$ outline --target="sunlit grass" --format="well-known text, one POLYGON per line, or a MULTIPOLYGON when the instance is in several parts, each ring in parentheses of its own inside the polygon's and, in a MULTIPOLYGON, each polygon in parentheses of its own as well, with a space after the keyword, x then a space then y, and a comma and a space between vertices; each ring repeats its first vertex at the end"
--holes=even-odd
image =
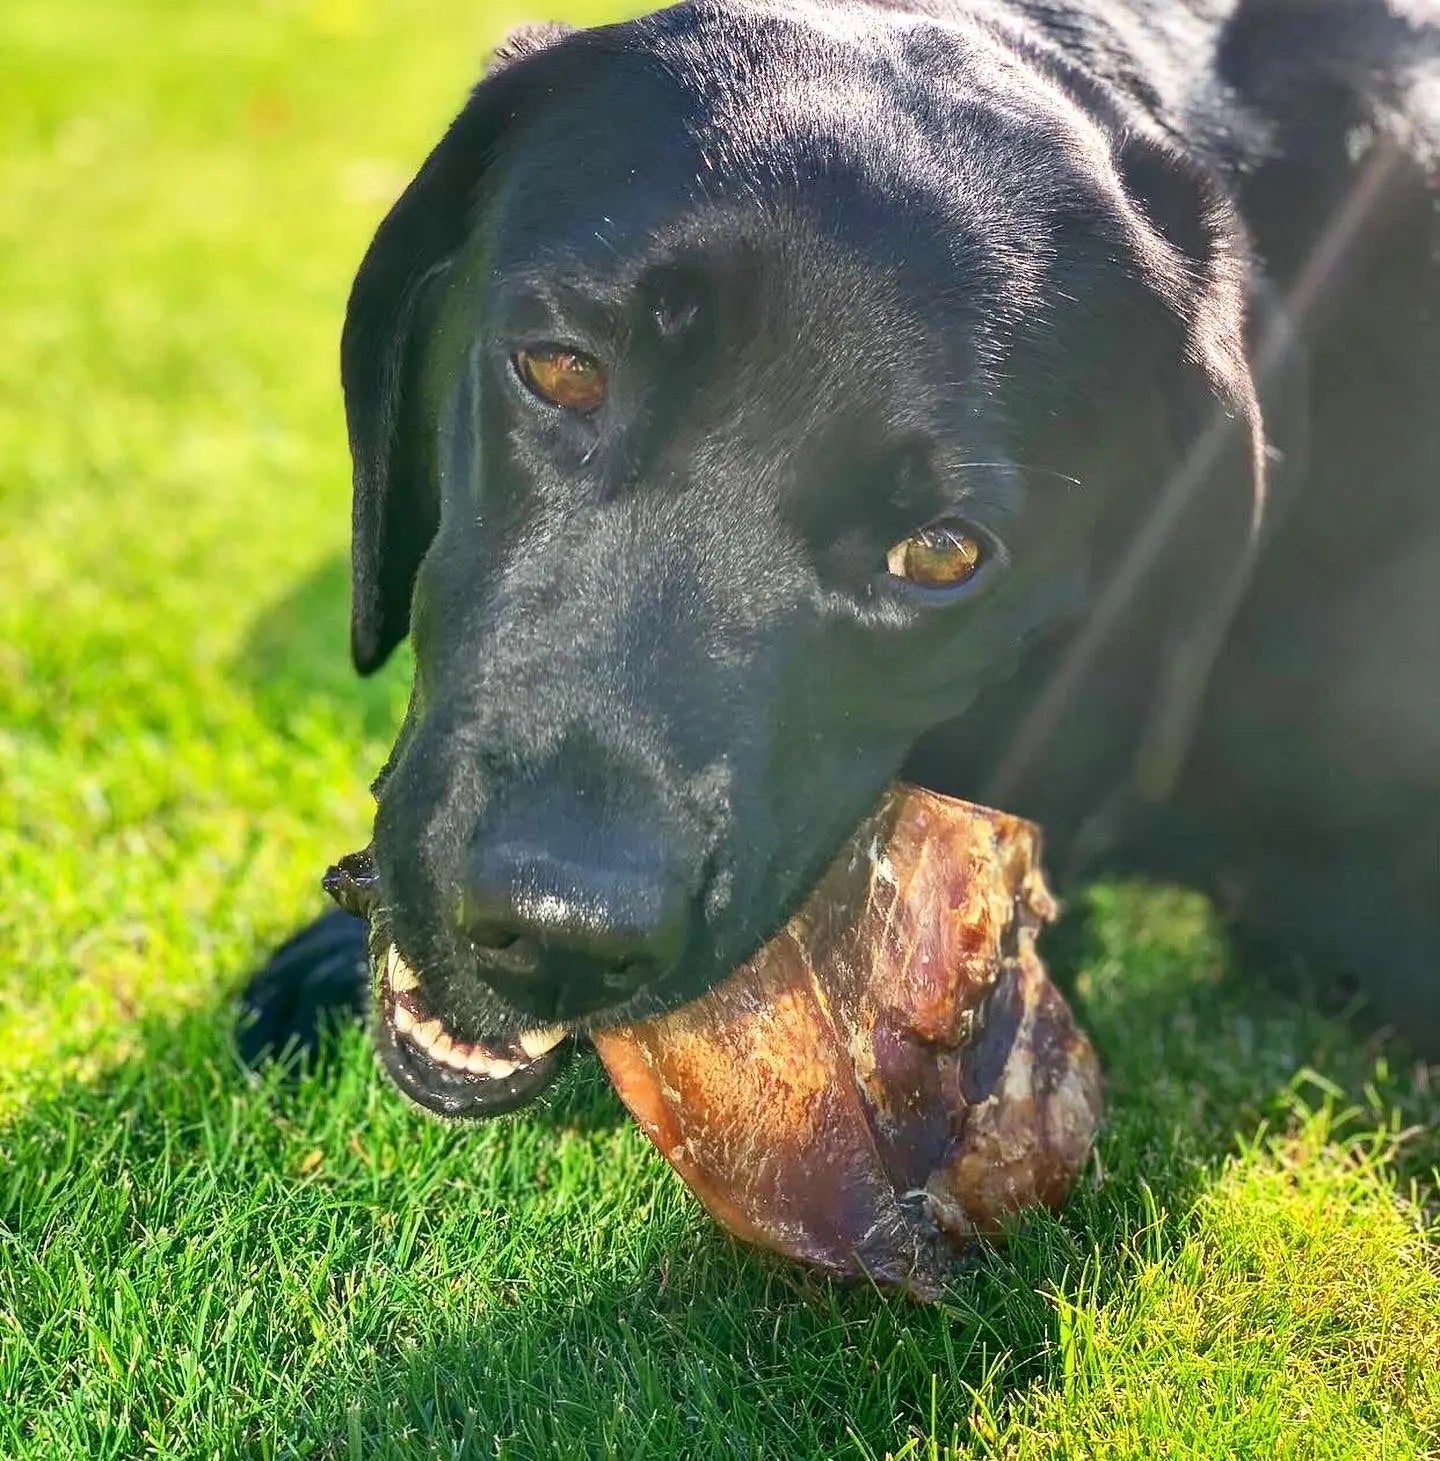
POLYGON ((1213 921, 1195 898, 1143 889, 1097 888, 1061 952, 1109 1070, 1110 1122, 1091 1171, 1062 1218, 1033 1220, 931 1311, 821 1284, 724 1242, 587 1070, 541 1110, 480 1129, 446 1130, 413 1114, 378 1078, 353 1032, 301 1086, 249 1081, 230 1057, 228 997, 268 944, 318 909, 317 872, 366 836, 367 786, 399 714, 407 663, 362 687, 345 665, 347 475, 334 356, 344 294, 369 232, 456 104, 507 14, 475 5, 322 0, 241 6, 18 0, 0 9, 0 304, 0 1456, 268 1455, 769 1456, 1012 1454, 1417 1455, 1440 1434, 1440 1278, 1433 1225, 1436 1097, 1428 1074, 1234 972, 1213 921))

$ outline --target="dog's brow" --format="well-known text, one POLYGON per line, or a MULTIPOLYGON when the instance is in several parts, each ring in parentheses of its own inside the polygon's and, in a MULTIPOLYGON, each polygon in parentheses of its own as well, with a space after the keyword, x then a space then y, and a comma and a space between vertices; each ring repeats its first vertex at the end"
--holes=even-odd
POLYGON ((494 324, 529 329, 549 329, 559 334, 584 336, 612 332, 634 291, 634 280, 617 278, 609 271, 593 268, 569 252, 545 255, 519 269, 505 272, 491 287, 489 316, 494 324))

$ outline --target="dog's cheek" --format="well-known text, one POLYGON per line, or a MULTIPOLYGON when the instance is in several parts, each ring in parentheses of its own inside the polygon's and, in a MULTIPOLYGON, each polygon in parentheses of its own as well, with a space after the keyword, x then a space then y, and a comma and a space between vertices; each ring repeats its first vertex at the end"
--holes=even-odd
POLYGON ((1044 616, 1041 606, 1022 590, 1005 594, 1004 600, 925 607, 902 632, 871 636, 853 657, 852 666, 839 679, 849 698, 832 713, 832 720, 851 740, 881 746, 901 747, 939 723, 961 714, 985 687, 1009 673, 1019 655, 1027 624, 1044 616))

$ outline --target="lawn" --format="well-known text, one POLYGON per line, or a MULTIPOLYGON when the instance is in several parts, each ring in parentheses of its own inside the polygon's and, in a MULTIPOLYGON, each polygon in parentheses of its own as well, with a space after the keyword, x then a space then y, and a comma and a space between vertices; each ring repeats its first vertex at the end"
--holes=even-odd
POLYGON ((1110 1119, 1091 1168, 1063 1215, 1028 1220, 929 1309, 819 1282, 720 1237, 589 1068, 522 1117, 454 1131, 412 1113, 378 1076, 359 1032, 341 1033, 300 1083, 242 1072, 230 1049, 233 993, 264 950, 318 908, 317 873, 366 837, 366 790, 403 705, 407 663, 361 686, 345 659, 347 474, 335 355, 347 282, 371 229, 462 95, 486 43, 524 11, 450 0, 264 0, 226 7, 165 0, 6 0, 0 22, 0 824, 0 1456, 771 1457, 1440 1455, 1440 1076, 1238 966, 1207 906, 1182 891, 1102 885, 1077 898, 1052 954, 1107 1064, 1110 1119))

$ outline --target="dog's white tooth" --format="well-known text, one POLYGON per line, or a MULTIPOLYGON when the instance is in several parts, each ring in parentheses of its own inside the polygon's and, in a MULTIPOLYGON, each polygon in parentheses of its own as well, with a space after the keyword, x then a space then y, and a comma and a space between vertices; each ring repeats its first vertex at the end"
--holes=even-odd
POLYGON ((422 1049, 429 1052, 443 1033, 443 1027, 440 1021, 433 1018, 422 1023, 416 1023, 411 1032, 411 1040, 422 1049))
POLYGON ((397 1002, 394 1008, 393 1017, 393 1026, 399 1034, 406 1034, 412 1031, 417 1023, 413 1012, 407 1005, 397 1002))
POLYGON ((390 949, 393 961, 388 974, 390 986, 393 992, 397 994, 409 992, 418 988, 420 982, 414 972, 399 954, 393 944, 390 949))
POLYGON ((454 1047, 454 1043, 451 1036, 441 1028, 441 1031, 430 1046, 429 1050, 432 1055, 443 1062, 448 1063, 454 1047))
POLYGON ((465 1060, 465 1069, 470 1073, 478 1075, 484 1075, 491 1059, 477 1046, 472 1046, 467 1049, 465 1060))
POLYGON ((567 1032, 563 1026, 557 1025, 551 1027, 522 1032, 518 1038, 519 1046, 529 1060, 535 1060, 552 1050, 564 1039, 567 1032))
POLYGON ((492 1079, 505 1079, 515 1074, 519 1067, 517 1063, 513 1061, 491 1057, 485 1057, 480 1073, 492 1079))

